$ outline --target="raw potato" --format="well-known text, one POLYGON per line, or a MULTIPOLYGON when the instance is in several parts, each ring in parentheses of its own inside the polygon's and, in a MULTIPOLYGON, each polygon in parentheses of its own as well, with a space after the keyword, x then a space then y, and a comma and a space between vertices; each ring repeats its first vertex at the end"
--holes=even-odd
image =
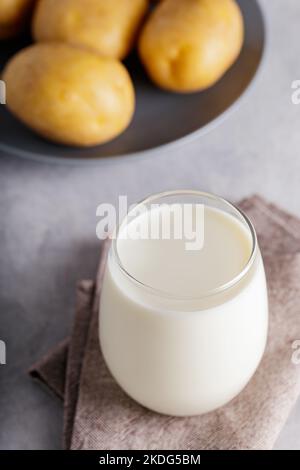
POLYGON ((66 44, 52 43, 44 43, 31 46, 23 50, 11 59, 4 71, 3 78, 6 83, 7 90, 7 105, 11 112, 23 122, 39 134, 56 142, 77 146, 90 146, 107 142, 125 130, 131 120, 134 110, 134 89, 128 73, 124 66, 118 61, 114 59, 102 57, 95 53, 70 46, 66 44))
POLYGON ((32 8, 35 0, 0 0, 0 39, 5 39, 15 35, 21 32, 24 27, 29 19, 32 8))
POLYGON ((243 19, 239 8, 234 0, 165 0, 157 6, 144 27, 139 40, 139 53, 143 63, 153 81, 162 88, 178 92, 191 92, 208 88, 218 81, 236 60, 242 48, 244 34, 243 19))
POLYGON ((123 59, 130 51, 136 38, 137 32, 148 8, 148 0, 40 0, 36 10, 33 22, 33 36, 38 41, 60 41, 91 48, 105 56, 123 59))

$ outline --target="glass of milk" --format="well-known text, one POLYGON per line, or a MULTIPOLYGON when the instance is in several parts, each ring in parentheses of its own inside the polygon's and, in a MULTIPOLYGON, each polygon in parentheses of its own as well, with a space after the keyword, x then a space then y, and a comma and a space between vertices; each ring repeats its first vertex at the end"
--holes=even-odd
POLYGON ((268 306, 265 273, 255 231, 251 222, 238 208, 220 197, 197 191, 174 191, 154 195, 143 201, 132 210, 118 228, 113 239, 108 257, 101 298, 99 323, 101 347, 105 361, 112 375, 125 392, 143 406, 160 413, 177 416, 197 415, 211 411, 227 403, 241 391, 252 377, 260 362, 265 348, 268 324, 268 306))

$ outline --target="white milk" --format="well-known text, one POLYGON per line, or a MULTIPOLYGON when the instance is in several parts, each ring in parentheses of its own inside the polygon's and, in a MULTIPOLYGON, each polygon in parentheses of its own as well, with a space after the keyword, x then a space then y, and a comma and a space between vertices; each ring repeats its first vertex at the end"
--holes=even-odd
MULTIPOLYGON (((125 392, 141 404, 158 412, 178 416, 199 414, 210 411, 226 403, 239 393, 249 380, 260 362, 266 344, 268 310, 264 269, 259 248, 251 258, 253 242, 250 230, 245 221, 224 211, 206 206, 204 214, 204 244, 202 250, 186 251, 186 240, 137 240, 121 239, 122 228, 115 245, 115 251, 110 249, 102 293, 100 311, 100 338, 103 355, 112 374, 125 392), (131 275, 126 274, 117 261, 116 250, 123 268, 131 275), (245 270, 240 280, 233 281, 245 270), (232 285, 226 289, 221 287, 228 283, 232 285)), ((162 217, 165 209, 161 208, 143 214, 134 219, 131 224, 157 223, 157 210, 161 211, 162 217)))

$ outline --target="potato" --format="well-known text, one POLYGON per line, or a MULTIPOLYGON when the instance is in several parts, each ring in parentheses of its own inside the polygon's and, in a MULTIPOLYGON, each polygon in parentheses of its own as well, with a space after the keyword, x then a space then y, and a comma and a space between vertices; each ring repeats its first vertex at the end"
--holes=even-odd
POLYGON ((217 82, 236 60, 242 47, 244 31, 242 15, 238 6, 234 0, 165 0, 156 7, 143 28, 139 40, 139 53, 142 61, 149 75, 156 84, 165 89, 180 92, 192 92, 205 89, 217 82))
POLYGON ((24 27, 29 19, 32 9, 35 0, 0 0, 0 39, 5 39, 15 35, 21 32, 24 27))
POLYGON ((113 58, 105 58, 90 51, 59 43, 41 43, 26 48, 13 57, 5 68, 3 78, 6 83, 6 99, 9 110, 24 123, 39 134, 55 142, 77 146, 90 146, 106 142, 118 135, 127 127, 131 120, 134 110, 134 89, 128 73, 123 64, 113 58))
POLYGON ((115 58, 122 59, 128 54, 132 47, 139 27, 148 7, 148 0, 40 0, 35 13, 33 23, 33 36, 38 41, 51 41, 56 40, 90 48, 106 56, 115 58))

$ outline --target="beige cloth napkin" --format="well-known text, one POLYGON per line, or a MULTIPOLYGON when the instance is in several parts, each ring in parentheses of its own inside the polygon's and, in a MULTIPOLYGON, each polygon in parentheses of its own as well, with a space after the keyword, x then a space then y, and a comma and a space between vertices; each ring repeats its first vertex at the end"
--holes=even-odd
MULTIPOLYGON (((270 323, 268 343, 263 359, 255 375, 240 395, 221 409, 198 417, 184 418, 166 417, 147 410, 130 399, 119 387, 108 372, 99 349, 97 310, 106 255, 102 253, 97 282, 80 281, 77 291, 77 307, 73 330, 70 339, 62 343, 31 369, 31 374, 48 385, 50 389, 64 400, 64 443, 66 448, 107 450, 120 449, 161 449, 174 450, 197 449, 271 449, 300 393, 300 366, 292 363, 293 341, 300 339, 300 221, 256 196, 243 201, 239 205, 254 222, 264 258, 269 289, 270 311, 270 323)), ((102 248, 107 252, 107 244, 102 248)))

